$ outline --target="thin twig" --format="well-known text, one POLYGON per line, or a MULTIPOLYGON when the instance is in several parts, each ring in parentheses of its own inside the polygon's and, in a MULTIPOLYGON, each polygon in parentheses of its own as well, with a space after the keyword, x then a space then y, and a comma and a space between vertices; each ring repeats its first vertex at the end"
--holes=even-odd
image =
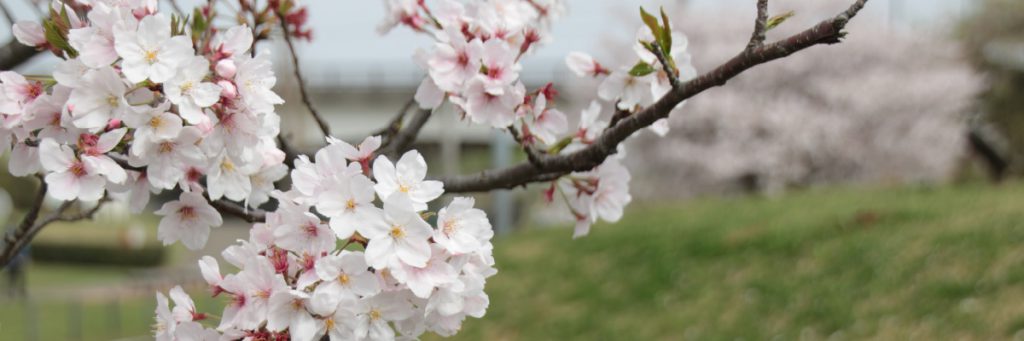
POLYGON ((417 138, 419 133, 432 116, 433 111, 430 109, 419 109, 406 125, 395 135, 390 144, 386 147, 381 149, 380 154, 387 155, 392 158, 396 157, 407 150, 417 138))
POLYGON ((670 63, 669 60, 670 57, 665 55, 660 45, 656 42, 651 42, 653 52, 662 66, 663 70, 666 74, 672 88, 677 90, 681 84, 678 75, 677 70, 673 67, 674 63, 670 63))
POLYGON ((284 38, 289 49, 294 67, 294 74, 297 80, 301 99, 316 122, 324 136, 331 136, 329 127, 327 123, 314 107, 308 94, 304 80, 302 76, 300 64, 297 53, 288 30, 288 26, 283 14, 278 11, 274 11, 278 17, 284 38))
POLYGON ((209 202, 210 204, 219 211, 223 213, 232 215, 242 219, 247 222, 252 223, 263 222, 266 218, 266 212, 256 209, 248 209, 236 203, 222 199, 209 202))
POLYGON ((757 16, 755 20, 755 25, 753 33, 747 48, 748 51, 763 46, 764 42, 766 39, 768 14, 768 0, 758 0, 757 7, 757 16))
POLYGON ((382 149, 386 148, 393 142, 394 138, 399 132, 401 130, 403 121, 409 110, 416 103, 415 99, 411 99, 406 102, 397 114, 389 121, 388 125, 372 133, 371 135, 379 135, 383 136, 383 142, 381 148, 382 149))
POLYGON ((616 153, 618 145, 638 131, 669 115, 678 104, 711 88, 721 86, 744 71, 759 65, 788 56, 816 45, 838 43, 845 34, 843 30, 848 22, 863 8, 867 0, 858 0, 849 9, 806 30, 780 41, 742 52, 718 67, 670 91, 657 101, 640 112, 630 115, 606 130, 590 145, 572 153, 544 156, 538 164, 524 162, 509 167, 488 170, 474 174, 442 178, 446 192, 453 193, 478 192, 501 188, 512 188, 530 183, 543 181, 555 175, 590 170, 599 165, 610 155, 616 153))
POLYGON ((516 142, 520 145, 527 156, 528 161, 532 164, 539 164, 542 153, 535 148, 530 144, 525 142, 519 132, 514 127, 510 126, 507 130, 516 142))

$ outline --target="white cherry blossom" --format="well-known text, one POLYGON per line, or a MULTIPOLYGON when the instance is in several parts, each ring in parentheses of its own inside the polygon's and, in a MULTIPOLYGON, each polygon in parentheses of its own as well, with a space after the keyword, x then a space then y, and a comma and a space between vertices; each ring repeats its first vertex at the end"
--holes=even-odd
POLYGON ((164 87, 168 100, 177 105, 182 118, 193 124, 197 124, 207 119, 202 109, 214 104, 220 99, 221 87, 213 83, 203 81, 209 73, 209 62, 204 57, 194 56, 184 63, 176 76, 168 80, 164 87))
POLYGON ((209 236, 210 228, 220 226, 223 222, 219 212, 214 209, 201 194, 192 192, 182 192, 178 200, 165 203, 155 214, 163 216, 158 227, 157 236, 166 246, 180 240, 188 249, 197 250, 204 246, 209 236))
POLYGON ((143 18, 139 23, 137 30, 127 29, 118 29, 115 33, 115 49, 118 55, 123 59, 122 68, 125 78, 134 83, 142 82, 147 79, 157 83, 162 83, 172 78, 181 66, 185 64, 193 54, 191 40, 185 36, 171 36, 171 19, 162 14, 157 14, 143 18))
POLYGON ((382 221, 368 223, 359 229, 360 233, 370 240, 366 248, 365 258, 367 263, 378 269, 397 266, 401 264, 405 264, 416 267, 424 267, 430 257, 430 248, 428 240, 431 236, 431 227, 413 209, 412 204, 407 198, 400 196, 393 196, 384 201, 384 217, 382 221))
POLYGON ((425 180, 427 169, 426 163, 422 156, 415 150, 405 153, 395 165, 384 156, 378 157, 374 163, 373 173, 377 183, 374 188, 381 199, 387 200, 391 198, 393 194, 408 199, 411 203, 413 209, 418 212, 427 209, 426 203, 439 197, 443 192, 443 185, 440 181, 425 180))

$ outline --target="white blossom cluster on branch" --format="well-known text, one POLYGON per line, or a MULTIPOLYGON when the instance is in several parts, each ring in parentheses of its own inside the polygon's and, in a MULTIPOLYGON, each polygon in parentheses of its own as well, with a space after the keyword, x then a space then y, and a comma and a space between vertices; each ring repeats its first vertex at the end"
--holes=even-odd
POLYGON ((292 38, 311 39, 306 9, 294 0, 228 2, 230 27, 219 27, 219 11, 212 1, 185 16, 159 13, 156 0, 72 0, 54 5, 42 24, 17 23, 12 30, 19 41, 62 58, 52 75, 30 76, 0 71, 0 155, 11 152, 10 173, 43 178, 36 205, 12 234, 6 236, 0 260, 7 261, 50 221, 85 219, 114 192, 129 200, 135 212, 143 210, 154 192, 171 191, 179 196, 154 212, 161 217, 157 237, 166 244, 180 242, 189 249, 201 249, 226 212, 254 222, 248 237, 220 253, 233 269, 224 275, 216 258, 204 256, 198 266, 213 295, 226 298, 227 305, 219 316, 200 311, 180 286, 165 294, 157 293, 155 336, 159 340, 412 340, 429 331, 446 337, 459 331, 466 317, 483 317, 489 302, 483 286, 495 272, 491 225, 471 198, 457 197, 436 212, 429 210, 444 193, 509 188, 535 182, 551 182, 544 198, 564 200, 577 222, 574 238, 586 235, 597 220, 616 222, 632 199, 622 143, 644 127, 663 137, 668 131, 666 118, 685 104, 685 100, 756 66, 815 45, 837 43, 847 22, 863 8, 867 0, 858 0, 845 11, 787 39, 765 45, 767 1, 760 1, 754 36, 741 54, 699 78, 691 62, 687 37, 674 28, 664 10, 659 17, 640 9, 644 26, 637 32, 633 63, 610 68, 584 53, 570 53, 565 62, 577 75, 600 81, 595 101, 580 113, 578 128, 570 129, 568 116, 556 108, 558 92, 552 84, 529 90, 520 79, 521 60, 550 38, 549 26, 565 10, 561 0, 383 0, 387 15, 379 28, 383 34, 400 25, 431 38, 435 45, 413 57, 428 73, 413 98, 423 110, 404 128, 402 112, 382 136, 369 136, 356 147, 333 137, 306 95, 292 38), (469 122, 509 132, 527 155, 530 162, 442 181, 427 180, 427 163, 417 151, 404 151, 434 110, 448 102, 469 122), (280 29, 291 53, 304 102, 325 136, 326 145, 311 157, 294 153, 279 134, 280 118, 273 110, 284 101, 272 90, 277 80, 267 53, 255 53, 255 43, 268 38, 273 29, 280 29), (45 193, 66 203, 37 223, 45 193), (73 216, 64 214, 71 203, 98 201, 96 207, 73 216), (274 183, 290 174, 291 189, 277 189, 274 183), (269 213, 257 208, 274 199, 277 209, 269 213))
MULTIPOLYGON (((215 203, 228 199, 252 210, 274 198, 278 208, 250 230, 251 239, 225 249, 221 256, 238 271, 223 276, 217 260, 206 255, 199 265, 215 296, 227 297, 228 303, 216 324, 209 324, 216 315, 197 311, 190 297, 178 286, 169 293, 175 309, 171 310, 165 294, 157 293, 157 340, 311 340, 326 336, 339 340, 384 340, 416 337, 427 331, 452 336, 467 316, 482 317, 488 305, 484 279, 496 273, 491 255, 493 232, 484 212, 475 208, 473 198, 457 198, 435 213, 426 209, 445 192, 440 182, 425 179, 427 166, 420 153, 411 150, 395 162, 376 154, 382 138, 372 136, 357 147, 332 138, 312 159, 300 156, 291 172, 292 190, 276 190, 273 183, 288 175, 284 152, 277 146, 280 119, 273 108, 284 101, 272 90, 276 80, 267 52, 253 54, 254 36, 249 25, 214 28, 215 11, 209 7, 198 8, 191 20, 159 12, 154 1, 94 1, 81 8, 57 4, 43 24, 18 23, 14 27, 20 42, 53 52, 62 58, 52 75, 27 77, 10 71, 0 72, 0 110, 3 120, 0 137, 4 149, 13 148, 9 172, 19 176, 37 174, 43 178, 52 197, 65 201, 99 201, 110 193, 123 193, 137 213, 145 208, 152 194, 167 190, 181 191, 177 199, 162 204, 157 237, 166 244, 180 242, 190 249, 204 248, 212 228, 224 223, 215 203), (437 227, 426 223, 435 216, 437 227)), ((280 14, 288 25, 301 26, 300 10, 280 14)), ((284 5, 276 1, 261 12, 286 10, 284 5)))

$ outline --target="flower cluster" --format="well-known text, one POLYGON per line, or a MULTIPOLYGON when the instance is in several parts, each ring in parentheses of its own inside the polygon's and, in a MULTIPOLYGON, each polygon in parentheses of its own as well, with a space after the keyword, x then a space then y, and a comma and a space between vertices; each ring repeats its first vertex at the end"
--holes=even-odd
MULTIPOLYGON (((683 81, 696 78, 696 71, 692 64, 690 55, 687 51, 688 39, 683 33, 672 29, 666 20, 663 26, 650 23, 639 29, 634 48, 638 61, 612 71, 589 55, 576 51, 567 56, 566 63, 569 69, 579 77, 595 78, 600 80, 598 96, 603 100, 614 104, 615 116, 619 119, 632 115, 653 104, 672 89, 671 77, 683 81), (659 41, 662 45, 652 44, 659 41)), ((574 173, 555 181, 546 193, 548 201, 552 201, 556 191, 560 192, 577 222, 574 234, 574 239, 588 234, 593 223, 600 219, 610 222, 616 222, 621 218, 624 208, 632 199, 629 190, 630 172, 621 164, 625 151, 619 144, 619 153, 606 159, 601 165, 591 171, 574 173)), ((562 152, 573 151, 593 143, 611 123, 600 119, 601 104, 596 101, 581 113, 579 128, 571 142, 562 152)), ((666 135, 670 129, 668 119, 659 119, 649 129, 660 136, 666 135)), ((672 110, 679 110, 684 106, 684 101, 672 110)))
POLYGON ((178 19, 159 13, 151 2, 93 2, 85 20, 80 20, 70 7, 54 9, 48 30, 59 37, 46 40, 42 26, 23 23, 15 25, 19 41, 29 45, 58 47, 62 59, 50 79, 29 79, 10 71, 0 74, 3 91, 0 100, 4 121, 0 136, 13 140, 14 150, 10 169, 12 174, 25 175, 42 172, 54 199, 93 201, 103 198, 105 191, 129 192, 133 209, 140 212, 152 193, 180 188, 180 199, 166 204, 157 214, 163 215, 158 236, 166 245, 180 240, 192 250, 204 246, 210 227, 222 224, 220 214, 207 202, 224 198, 257 206, 268 201, 273 182, 285 176, 284 155, 275 145, 279 119, 273 108, 284 101, 270 89, 276 82, 267 53, 249 55, 253 39, 250 28, 241 25, 219 32, 188 32, 178 19))
POLYGON ((546 102, 551 100, 552 91, 540 96, 541 88, 529 94, 518 76, 522 67, 519 60, 547 38, 549 22, 565 8, 560 1, 541 2, 516 0, 459 2, 454 0, 440 0, 430 9, 423 1, 396 1, 386 2, 390 15, 381 27, 388 28, 400 23, 431 36, 436 42, 432 50, 419 52, 415 60, 430 73, 417 90, 416 99, 422 108, 437 108, 447 99, 461 109, 472 122, 498 128, 520 125, 523 132, 530 138, 546 144, 555 144, 557 135, 566 133, 566 117, 560 112, 546 107, 546 102))
MULTIPOLYGON (((521 58, 540 42, 547 40, 547 24, 565 8, 560 1, 504 0, 461 2, 454 0, 439 0, 430 8, 424 1, 393 0, 384 2, 389 15, 381 26, 383 33, 400 24, 432 37, 436 42, 431 50, 418 52, 414 60, 429 72, 417 90, 415 98, 422 108, 435 109, 448 100, 473 123, 511 131, 527 153, 555 154, 572 152, 593 143, 615 120, 600 120, 602 104, 596 101, 582 113, 576 134, 569 134, 568 117, 553 106, 557 92, 551 84, 528 92, 519 78, 521 58)), ((687 37, 680 32, 673 30, 665 15, 661 24, 652 16, 643 11, 645 26, 640 28, 634 48, 638 61, 612 71, 587 54, 575 52, 566 57, 567 66, 578 76, 601 79, 597 97, 613 105, 616 120, 637 113, 671 91, 673 80, 689 80, 696 76, 687 47, 687 37)), ((630 202, 629 185, 630 175, 619 158, 610 158, 592 171, 571 174, 554 181, 546 194, 550 202, 556 191, 561 193, 578 223, 575 236, 588 234, 590 225, 600 219, 613 222, 620 218, 624 206, 630 202)), ((662 137, 670 127, 666 118, 652 125, 651 130, 662 137)))
MULTIPOLYGON (((200 270, 216 295, 230 298, 217 326, 205 325, 214 316, 199 312, 181 286, 170 290, 173 311, 165 294, 157 293, 155 337, 159 340, 313 340, 319 338, 388 340, 400 335, 411 339, 427 331, 452 336, 467 316, 482 317, 489 303, 484 288, 485 279, 495 274, 491 240, 493 233, 484 211, 475 208, 472 198, 456 198, 435 213, 427 210, 444 192, 441 182, 426 180, 426 162, 418 152, 408 152, 395 162, 377 154, 382 138, 372 136, 356 147, 328 136, 328 145, 310 158, 300 155, 291 171, 292 190, 276 190, 273 183, 288 175, 283 153, 276 144, 280 120, 273 108, 284 101, 271 90, 276 81, 267 53, 249 54, 255 40, 248 25, 214 30, 212 10, 197 10, 192 22, 157 12, 155 1, 91 1, 81 19, 73 7, 57 5, 43 24, 16 23, 14 30, 20 42, 55 52, 62 59, 51 77, 26 77, 13 72, 0 72, 0 144, 6 153, 13 145, 10 172, 18 176, 43 175, 51 196, 64 201, 97 201, 112 193, 125 193, 134 210, 142 211, 153 193, 175 189, 181 194, 155 212, 161 216, 157 237, 167 245, 179 241, 191 250, 204 247, 211 229, 224 221, 212 203, 223 200, 241 202, 251 209, 276 198, 277 208, 250 229, 250 238, 226 249, 221 256, 239 271, 222 276, 217 260, 208 256, 199 261, 200 270)), ((284 18, 288 27, 300 29, 304 14, 284 18)), ((306 13, 293 7, 283 13, 306 13)))
MULTIPOLYGON (((215 294, 231 297, 216 330, 229 338, 313 340, 328 334, 332 340, 393 340, 398 335, 412 340, 428 330, 444 336, 456 334, 466 316, 482 317, 489 303, 483 289, 486 278, 496 273, 491 253, 493 232, 484 212, 473 207, 473 198, 456 198, 437 212, 435 229, 424 218, 436 215, 426 205, 444 193, 440 182, 425 180, 426 164, 418 152, 411 150, 394 163, 382 155, 373 161, 372 180, 362 170, 362 165, 380 143, 380 138, 370 137, 358 149, 335 139, 311 160, 300 158, 291 176, 295 188, 287 192, 273 192, 280 204, 277 211, 269 214, 265 223, 255 224, 248 239, 223 251, 222 258, 240 271, 222 277, 217 260, 208 256, 199 261, 203 275, 215 294)), ((199 333, 192 324, 206 316, 198 313, 177 288, 170 293, 177 306, 172 314, 167 314, 166 300, 158 293, 158 338, 179 339, 199 333)))

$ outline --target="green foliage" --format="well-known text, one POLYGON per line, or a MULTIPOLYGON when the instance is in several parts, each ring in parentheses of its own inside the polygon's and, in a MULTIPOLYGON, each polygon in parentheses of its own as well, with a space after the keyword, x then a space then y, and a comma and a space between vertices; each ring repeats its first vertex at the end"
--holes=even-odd
POLYGON ((636 77, 640 77, 648 75, 656 71, 656 69, 651 65, 642 61, 640 61, 630 69, 628 73, 632 76, 636 77))
POLYGON ((766 31, 772 30, 783 23, 788 19, 795 16, 795 11, 789 11, 782 14, 773 16, 768 19, 766 25, 766 31))
POLYGON ((48 43, 59 51, 63 51, 69 58, 73 58, 77 57, 78 53, 69 43, 67 39, 69 30, 71 29, 71 25, 69 15, 75 15, 70 14, 66 11, 67 7, 61 6, 60 13, 51 8, 49 12, 50 18, 43 21, 42 25, 44 30, 44 35, 48 43))

